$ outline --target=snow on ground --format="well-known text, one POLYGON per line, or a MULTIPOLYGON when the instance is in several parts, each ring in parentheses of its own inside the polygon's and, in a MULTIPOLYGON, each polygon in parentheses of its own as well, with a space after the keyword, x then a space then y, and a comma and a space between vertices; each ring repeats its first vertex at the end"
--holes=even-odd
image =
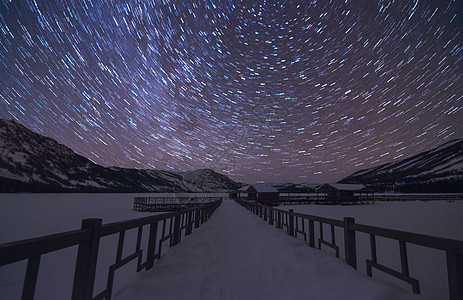
POLYGON ((452 202, 442 201, 418 201, 396 202, 376 202, 375 204, 357 205, 293 205, 279 206, 279 208, 286 210, 292 209, 296 212, 325 217, 339 219, 343 219, 343 217, 354 217, 358 223, 383 227, 393 229, 443 237, 452 239, 463 240, 463 201, 456 201, 452 202))
POLYGON ((224 201, 210 220, 192 235, 188 237, 179 245, 171 249, 150 271, 139 273, 135 279, 126 286, 116 295, 115 299, 237 299, 379 299, 422 299, 417 296, 393 286, 371 279, 353 269, 342 261, 318 250, 309 248, 305 242, 290 237, 281 230, 277 230, 232 201, 224 201))
MULTIPOLYGON (((358 223, 411 232, 459 240, 463 240, 463 201, 448 202, 444 201, 411 201, 409 202, 376 202, 375 204, 346 206, 340 205, 294 205, 280 206, 279 208, 286 210, 292 209, 296 212, 342 220, 345 217, 354 217, 358 223)), ((407 244, 410 272, 411 276, 420 280, 421 294, 432 299, 448 299, 448 290, 446 260, 445 252, 415 245, 407 244)), ((393 268, 397 271, 401 271, 398 241, 377 237, 377 243, 378 259, 380 263, 393 268)), ((369 236, 358 232, 356 236, 357 244, 357 255, 358 269, 364 273, 366 272, 365 259, 370 259, 370 247, 369 236)), ((373 270, 373 277, 388 281, 410 290, 410 286, 386 274, 373 270)), ((343 229, 336 229, 336 240, 340 247, 340 256, 344 256, 343 239, 343 229)), ((325 240, 330 240, 329 226, 325 226, 324 231, 325 240)), ((316 239, 318 239, 318 224, 316 224, 316 239)))
MULTIPOLYGON (((303 241, 291 238, 282 231, 269 225, 233 203, 225 202, 211 219, 179 245, 168 250, 168 241, 163 248, 164 255, 153 270, 148 273, 135 274, 135 264, 130 264, 116 272, 115 293, 138 276, 140 281, 152 286, 151 295, 162 295, 172 289, 184 296, 183 288, 191 292, 187 299, 212 297, 218 295, 223 299, 238 297, 245 299, 255 298, 285 299, 305 293, 306 298, 326 292, 334 299, 373 299, 374 292, 380 294, 377 299, 394 299, 405 295, 393 288, 379 284, 352 270, 342 260, 333 258, 331 249, 323 247, 323 251, 309 248, 303 241), (197 282, 203 284, 202 289, 193 290, 197 282), (361 295, 350 294, 362 289, 361 295), (156 279, 160 282, 151 282, 149 278, 156 279), (342 287, 346 288, 348 294, 344 294, 342 287), (330 290, 338 285, 340 289, 330 290), (391 292, 389 296, 382 294, 391 292)), ((132 211, 133 196, 149 196, 149 194, 0 194, 0 243, 2 243, 80 228, 81 220, 85 218, 103 218, 104 223, 142 217, 151 214, 132 211)), ((373 205, 335 206, 310 205, 284 207, 307 213, 341 219, 345 216, 353 216, 361 223, 463 240, 463 202, 430 201, 426 202, 386 202, 373 205)), ((44 255, 41 260, 36 299, 70 299, 77 246, 51 254, 44 255)), ((424 278, 420 275, 423 295, 436 299, 448 299, 446 277, 445 254, 428 251, 422 252, 408 245, 411 275, 424 274, 424 278)), ((0 299, 19 299, 24 278, 25 262, 0 267, 0 299)), ((101 292, 106 283, 108 265, 114 263, 116 252, 117 236, 103 238, 101 244, 95 293, 101 292)), ((380 263, 387 263, 393 258, 393 266, 400 270, 397 244, 389 245, 378 238, 378 254, 380 263)), ((369 256, 368 237, 357 235, 359 270, 364 271, 365 267, 364 259, 369 256)), ((136 235, 136 231, 126 234, 126 241, 132 240, 131 246, 124 250, 124 256, 131 253, 136 235)), ((136 282, 134 280, 119 296, 119 300, 128 298, 136 282)), ((379 272, 373 271, 374 277, 389 281, 388 276, 382 276, 379 272)), ((336 230, 337 241, 342 242, 342 231, 336 230)), ((393 280, 394 284, 410 290, 409 286, 393 280)), ((326 296, 312 299, 331 299, 326 296)), ((344 252, 340 244, 341 257, 344 252)))
POLYGON ((142 213, 133 210, 133 202, 134 196, 149 196, 152 194, 107 194, 103 193, 99 194, 35 194, 0 194, 0 243, 3 243, 76 229, 80 229, 82 219, 89 218, 103 218, 103 223, 107 223, 141 217, 149 215, 151 213, 142 213))
MULTIPOLYGON (((0 243, 4 243, 77 229, 81 228, 81 220, 87 218, 103 218, 103 224, 112 222, 143 217, 157 213, 139 212, 132 209, 134 196, 148 196, 152 194, 83 194, 0 194, 0 243)), ((77 251, 76 246, 42 256, 35 298, 39 300, 62 299, 70 299, 77 251)), ((20 298, 26 265, 25 261, 0 267, 0 300, 15 300, 20 298)), ((100 245, 100 253, 98 261, 96 291, 101 291, 106 283, 108 266, 114 262, 117 244, 117 236, 102 238, 100 245)), ((128 265, 126 269, 122 269, 124 276, 117 276, 115 284, 123 284, 130 281, 135 274, 136 266, 128 265)), ((133 230, 126 235, 127 248, 124 255, 134 247, 136 234, 133 230)))

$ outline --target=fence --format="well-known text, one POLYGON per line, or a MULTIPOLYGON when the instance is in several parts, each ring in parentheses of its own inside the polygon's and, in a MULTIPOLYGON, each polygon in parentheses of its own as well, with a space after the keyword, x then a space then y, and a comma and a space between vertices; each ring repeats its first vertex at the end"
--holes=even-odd
MULTIPOLYGON (((282 204, 285 205, 321 204, 321 205, 338 204, 364 204, 373 203, 376 201, 441 201, 445 200, 450 202, 457 201, 463 201, 463 193, 448 193, 444 194, 422 193, 421 194, 415 193, 400 194, 396 193, 373 193, 369 194, 361 193, 355 193, 351 199, 340 201, 337 199, 328 199, 328 195, 325 193, 307 193, 285 192, 279 192, 279 200, 271 204, 276 205, 282 204)), ((238 196, 238 200, 247 201, 247 193, 244 193, 238 196)))
MULTIPOLYGON (((260 203, 268 205, 292 205, 315 204, 326 205, 341 204, 345 205, 374 203, 375 199, 372 193, 371 194, 359 193, 355 193, 351 196, 341 200, 337 199, 337 197, 330 197, 325 193, 302 193, 280 192, 278 199, 272 202, 267 202, 261 201, 260 203)), ((241 201, 246 201, 251 200, 246 196, 240 195, 237 199, 241 201)))
POLYGON ((175 212, 118 222, 102 225, 102 219, 86 219, 82 221, 82 229, 4 244, 0 245, 0 267, 27 259, 27 265, 22 294, 22 300, 33 299, 37 281, 41 257, 42 255, 78 245, 75 270, 73 282, 72 300, 86 300, 111 299, 114 280, 115 271, 137 258, 137 272, 152 269, 155 259, 160 259, 163 242, 170 240, 170 246, 174 246, 181 241, 182 235, 186 236, 192 233, 194 228, 205 222, 220 205, 222 201, 217 201, 208 205, 175 212), (93 297, 100 239, 115 234, 119 235, 115 262, 109 268, 106 289, 93 297), (125 235, 126 231, 138 228, 135 251, 126 257, 122 257, 125 235), (143 261, 143 250, 141 246, 144 225, 149 226, 149 230, 146 260, 143 261), (158 241, 158 226, 161 221, 162 225, 161 237, 158 241))
POLYGON ((185 209, 191 207, 196 207, 202 205, 207 205, 214 202, 228 198, 228 194, 217 194, 211 195, 204 195, 206 194, 186 196, 189 194, 180 194, 180 196, 175 195, 169 196, 162 196, 140 197, 134 197, 134 204, 133 209, 140 211, 156 212, 165 211, 175 211, 185 209))
POLYGON ((463 194, 459 193, 434 194, 433 193, 419 194, 398 194, 394 193, 388 194, 380 194, 376 193, 374 197, 376 201, 436 201, 445 200, 450 202, 454 201, 463 200, 463 194))
POLYGON ((371 277, 373 268, 410 284, 414 293, 420 294, 419 280, 410 276, 408 260, 407 243, 445 251, 446 255, 449 295, 450 300, 463 300, 463 241, 454 240, 372 226, 355 223, 355 219, 347 217, 341 220, 297 213, 292 210, 287 211, 245 201, 237 200, 237 202, 272 225, 282 229, 286 228, 288 235, 295 237, 301 235, 310 247, 315 247, 315 224, 318 223, 319 231, 317 245, 319 250, 323 245, 334 250, 336 257, 339 257, 339 246, 336 242, 335 227, 343 229, 344 252, 344 258, 347 264, 357 269, 357 253, 356 232, 368 234, 370 238, 370 247, 371 259, 366 260, 367 275, 371 277), (398 241, 401 271, 397 271, 378 262, 376 242, 376 237, 383 237, 398 241), (330 230, 329 239, 324 236, 324 226, 329 226, 330 230))

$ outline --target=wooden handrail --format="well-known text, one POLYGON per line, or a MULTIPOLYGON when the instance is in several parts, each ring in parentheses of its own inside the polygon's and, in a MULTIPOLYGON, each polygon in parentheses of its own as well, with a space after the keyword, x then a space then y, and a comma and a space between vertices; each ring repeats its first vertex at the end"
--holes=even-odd
POLYGON ((297 233, 301 233, 306 241, 307 232, 305 232, 305 226, 299 228, 298 218, 308 221, 309 247, 315 247, 315 237, 314 222, 319 222, 320 226, 320 237, 318 241, 318 247, 320 250, 322 244, 330 247, 336 250, 337 257, 339 248, 335 242, 334 233, 334 226, 340 227, 344 229, 344 239, 345 262, 357 270, 357 255, 356 232, 370 234, 370 243, 371 259, 366 259, 367 271, 367 275, 372 276, 371 268, 374 268, 406 282, 412 285, 412 289, 414 293, 420 293, 419 281, 410 275, 408 263, 407 243, 419 245, 421 246, 445 251, 447 259, 447 267, 449 291, 449 300, 463 300, 463 241, 444 238, 373 226, 355 223, 355 219, 346 217, 342 220, 338 220, 329 218, 299 213, 283 210, 253 202, 245 201, 239 199, 235 201, 254 213, 278 228, 287 227, 287 231, 290 236, 297 237, 297 233), (401 271, 397 271, 378 263, 377 259, 376 244, 376 236, 383 237, 398 241, 401 266, 401 271), (331 241, 324 240, 323 233, 323 224, 327 224, 331 225, 331 241), (298 229, 294 231, 295 225, 298 229))
POLYGON ((27 239, 19 241, 11 242, 0 245, 0 266, 6 265, 27 259, 35 255, 40 255, 76 245, 84 241, 88 241, 90 237, 90 231, 83 229, 71 231, 34 238, 27 239))
POLYGON ((397 230, 390 229, 368 225, 354 223, 349 225, 349 228, 356 231, 402 241, 426 247, 431 248, 447 251, 457 252, 458 253, 463 254, 463 241, 456 240, 433 236, 397 230))
POLYGON ((223 201, 219 200, 213 203, 170 213, 111 223, 102 225, 102 219, 83 219, 81 229, 8 243, 0 244, 0 267, 24 260, 28 261, 23 288, 22 299, 34 299, 34 295, 39 271, 41 255, 78 245, 72 295, 73 300, 111 299, 114 275, 115 271, 133 260, 138 258, 136 271, 147 270, 153 267, 155 259, 159 259, 161 255, 161 248, 162 242, 170 239, 170 247, 178 244, 181 240, 182 234, 185 236, 191 234, 201 223, 205 222, 220 205, 223 201), (100 239, 111 234, 119 234, 119 242, 117 247, 116 261, 109 268, 107 288, 94 297, 94 287, 100 239), (136 251, 122 258, 125 232, 138 227, 136 251), (144 249, 140 249, 144 225, 150 226, 147 250, 146 261, 142 261, 144 249), (158 222, 163 222, 163 230, 161 238, 157 238, 158 222), (165 232, 167 219, 171 221, 167 233, 165 232))

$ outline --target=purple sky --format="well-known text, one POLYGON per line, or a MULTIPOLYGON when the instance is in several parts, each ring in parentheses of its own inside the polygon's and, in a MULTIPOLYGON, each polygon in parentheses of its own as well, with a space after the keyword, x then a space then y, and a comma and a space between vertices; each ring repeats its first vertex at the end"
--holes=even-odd
POLYGON ((74 1, 14 1, 0 3, 0 118, 14 119, 35 131, 55 139, 82 155, 104 166, 184 170, 211 168, 239 181, 306 182, 314 183, 336 181, 356 171, 410 156, 463 136, 462 118, 463 75, 463 9, 461 1, 242 1, 74 1))

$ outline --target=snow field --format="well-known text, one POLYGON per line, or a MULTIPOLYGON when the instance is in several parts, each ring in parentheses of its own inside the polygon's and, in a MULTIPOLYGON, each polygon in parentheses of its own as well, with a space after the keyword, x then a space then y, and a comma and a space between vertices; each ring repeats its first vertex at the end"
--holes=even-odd
MULTIPOLYGON (((360 278, 374 285, 371 289, 378 289, 378 299, 397 299, 396 294, 404 295, 394 287, 386 287, 391 297, 382 295, 384 284, 377 288, 378 281, 372 281, 352 269, 341 259, 334 259, 332 249, 322 246, 322 251, 310 248, 302 241, 290 237, 282 230, 274 228, 241 207, 228 206, 229 202, 224 202, 213 217, 178 246, 168 249, 168 241, 163 244, 163 258, 157 262, 153 272, 135 274, 135 261, 116 271, 113 294, 117 293, 126 284, 131 283, 118 295, 121 300, 129 295, 132 284, 142 284, 134 278, 140 278, 148 284, 148 277, 156 278, 160 282, 150 282, 152 295, 167 295, 156 299, 169 299, 169 289, 173 289, 183 295, 182 288, 193 292, 183 299, 195 299, 194 295, 203 299, 218 295, 224 299, 232 299, 237 295, 249 300, 252 295, 259 299, 266 295, 271 299, 294 297, 301 298, 298 294, 314 295, 313 299, 373 299, 369 293, 358 297, 348 288, 348 294, 337 295, 334 290, 327 293, 331 298, 319 297, 324 291, 341 283, 340 288, 353 284, 354 290, 359 283, 348 278, 360 278), (194 292, 197 282, 202 282, 203 288, 194 292), (226 216, 228 210, 236 216, 226 216), (245 289, 252 291, 246 294, 245 289)), ((133 196, 152 196, 148 194, 0 194, 0 243, 18 240, 80 228, 82 218, 103 218, 103 224, 122 220, 142 217, 152 214, 132 211, 133 196)), ((281 207, 304 213, 341 219, 345 216, 352 216, 360 223, 463 240, 463 202, 389 202, 372 205, 338 206, 307 205, 281 207)), ((70 299, 77 247, 72 247, 42 256, 35 299, 70 299)), ((420 279, 423 295, 436 299, 446 299, 447 283, 445 253, 411 245, 407 245, 411 275, 420 279), (416 250, 425 252, 417 255, 416 250)), ((19 299, 26 266, 26 261, 0 268, 0 299, 19 299)), ((95 294, 103 290, 106 284, 108 266, 114 262, 116 254, 117 234, 101 240, 95 294)), ((378 238, 377 243, 379 262, 400 270, 398 245, 387 240, 378 238)), ((366 269, 364 259, 370 257, 368 235, 357 234, 358 270, 366 269)), ((123 257, 130 255, 135 247, 136 230, 126 233, 123 257)), ((391 282, 391 277, 373 269, 373 277, 391 282)), ((340 228, 336 233, 336 241, 341 246, 339 255, 343 256, 342 240, 343 234, 340 228)), ((410 292, 410 286, 392 278, 393 283, 410 292)), ((146 249, 148 229, 144 226, 142 248, 146 249)), ((329 227, 325 226, 325 239, 330 240, 329 227)), ((160 223, 158 238, 162 228, 160 223)), ((409 297, 415 296, 404 292, 409 297)))
POLYGON ((309 248, 305 242, 288 236, 285 232, 274 228, 232 201, 224 201, 209 221, 201 226, 193 235, 189 236, 179 245, 171 249, 150 271, 138 273, 135 279, 128 284, 116 295, 115 299, 237 299, 375 299, 422 299, 417 296, 390 285, 369 278, 353 269, 342 261, 318 250, 309 248))
MULTIPOLYGON (((459 240, 463 240, 463 201, 452 202, 442 201, 414 201, 412 202, 378 202, 374 204, 349 206, 335 205, 320 205, 280 206, 286 210, 293 209, 297 212, 342 220, 344 216, 354 217, 358 223, 411 232, 459 240)), ((432 299, 448 299, 448 282, 445 252, 411 244, 407 244, 407 249, 410 272, 410 276, 420 280, 421 294, 432 299)), ((401 271, 399 245, 398 241, 380 237, 376 237, 378 262, 398 271, 401 271)), ((357 260, 358 270, 366 274, 366 268, 365 259, 371 259, 369 234, 356 233, 357 247, 357 260)), ((373 269, 373 277, 385 281, 390 282, 411 292, 411 286, 389 275, 373 269)), ((343 232, 342 228, 336 228, 336 241, 340 248, 340 256, 344 258, 343 232)), ((324 225, 324 239, 330 241, 331 237, 329 225, 324 225)), ((316 240, 318 239, 319 231, 318 223, 316 223, 315 230, 316 240)), ((332 250, 322 245, 322 249, 333 254, 332 250)))
MULTIPOLYGON (((0 203, 3 207, 0 211, 0 243, 3 243, 77 229, 81 227, 81 220, 87 218, 103 218, 103 224, 130 219, 145 217, 156 213, 132 211, 133 196, 151 196, 151 194, 0 194, 0 203)), ((77 245, 51 253, 43 255, 41 259, 35 298, 39 300, 62 299, 70 299, 71 295, 77 252, 77 245)), ((9 265, 0 267, 0 300, 15 300, 20 298, 27 262, 23 261, 9 265)), ((111 235, 100 240, 100 246, 95 287, 95 295, 106 287, 109 266, 115 262, 117 249, 118 235, 111 235)), ((136 273, 136 259, 130 263, 116 271, 113 292, 117 292, 124 284, 132 280, 136 273)), ((123 258, 135 251, 137 228, 126 232, 123 254, 123 258)), ((147 249, 148 226, 144 226, 143 233, 142 248, 147 249)), ((163 243, 163 253, 168 252, 169 240, 163 243)), ((158 226, 158 240, 161 236, 162 222, 158 226)), ((146 249, 143 253, 144 260, 146 259, 146 249)))

